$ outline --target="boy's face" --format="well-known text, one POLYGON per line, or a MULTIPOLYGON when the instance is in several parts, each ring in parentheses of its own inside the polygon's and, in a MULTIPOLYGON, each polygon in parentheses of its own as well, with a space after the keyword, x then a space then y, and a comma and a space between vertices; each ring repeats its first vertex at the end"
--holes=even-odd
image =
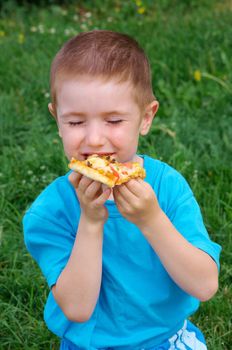
MULTIPOLYGON (((158 103, 154 101, 143 116, 132 94, 132 89, 129 83, 118 83, 113 80, 106 82, 100 79, 83 78, 76 80, 66 80, 62 81, 57 92, 57 113, 56 117, 60 136, 62 138, 65 154, 69 160, 73 157, 83 161, 88 155, 95 153, 102 155, 109 154, 113 155, 119 162, 125 162, 138 160, 136 154, 138 144, 139 134, 145 135, 149 130, 154 115, 158 107, 158 103)), ((50 113, 54 114, 53 106, 49 104, 50 113)))

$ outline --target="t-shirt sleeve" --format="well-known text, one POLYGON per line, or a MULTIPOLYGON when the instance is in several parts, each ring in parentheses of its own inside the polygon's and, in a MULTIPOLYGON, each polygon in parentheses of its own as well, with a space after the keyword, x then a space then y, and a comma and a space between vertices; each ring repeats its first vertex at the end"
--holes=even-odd
POLYGON ((50 288, 55 284, 60 274, 66 265, 68 261, 74 242, 75 237, 69 226, 65 226, 62 221, 55 217, 48 219, 30 209, 25 215, 23 221, 25 245, 32 256, 38 264, 44 275, 50 288))
POLYGON ((166 191, 169 192, 169 199, 168 204, 166 209, 166 213, 177 230, 192 244, 198 248, 204 251, 210 255, 216 263, 220 269, 219 258, 221 250, 221 246, 211 240, 204 224, 203 219, 200 208, 195 197, 190 187, 187 182, 182 175, 177 172, 173 170, 172 176, 169 176, 168 186, 166 187, 166 191))

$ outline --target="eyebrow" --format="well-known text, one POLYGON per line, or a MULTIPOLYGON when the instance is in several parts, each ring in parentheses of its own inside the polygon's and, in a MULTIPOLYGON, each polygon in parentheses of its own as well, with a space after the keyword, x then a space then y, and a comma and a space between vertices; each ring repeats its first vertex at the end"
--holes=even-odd
POLYGON ((128 115, 128 112, 126 112, 118 110, 113 110, 111 111, 110 111, 102 113, 103 116, 107 116, 118 115, 123 116, 128 115))
POLYGON ((59 117, 64 118, 65 118, 73 116, 80 117, 84 117, 85 115, 84 113, 78 112, 66 112, 68 113, 64 113, 59 117))
MULTIPOLYGON (((113 110, 111 111, 103 112, 101 115, 104 117, 106 117, 114 115, 124 116, 128 115, 128 112, 126 112, 118 110, 113 110)), ((60 116, 61 118, 74 117, 72 116, 77 117, 85 117, 86 115, 85 113, 79 112, 71 112, 73 111, 65 113, 60 116)))

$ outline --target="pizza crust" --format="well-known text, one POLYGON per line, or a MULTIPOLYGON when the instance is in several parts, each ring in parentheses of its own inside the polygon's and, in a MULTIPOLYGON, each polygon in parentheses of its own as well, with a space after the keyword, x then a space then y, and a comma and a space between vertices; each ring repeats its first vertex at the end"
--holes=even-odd
POLYGON ((96 181, 98 181, 112 188, 112 187, 116 186, 115 185, 116 178, 115 180, 111 179, 105 175, 101 174, 96 170, 92 168, 90 168, 85 165, 81 164, 81 162, 79 161, 75 161, 75 163, 73 162, 70 163, 69 166, 70 169, 80 173, 81 174, 87 176, 87 177, 96 181))

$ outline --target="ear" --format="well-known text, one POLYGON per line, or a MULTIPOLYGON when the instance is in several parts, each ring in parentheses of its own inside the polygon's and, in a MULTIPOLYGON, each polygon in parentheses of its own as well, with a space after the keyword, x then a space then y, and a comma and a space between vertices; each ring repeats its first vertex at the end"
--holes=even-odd
POLYGON ((56 121, 59 133, 59 136, 62 137, 61 134, 57 118, 56 109, 52 103, 50 102, 48 105, 48 107, 49 111, 56 121))
POLYGON ((53 104, 50 102, 48 105, 49 112, 50 112, 52 116, 56 119, 56 110, 53 104))
POLYGON ((145 111, 140 127, 140 134, 142 135, 146 135, 149 131, 152 124, 152 122, 158 110, 159 105, 158 101, 154 100, 146 107, 145 111))

